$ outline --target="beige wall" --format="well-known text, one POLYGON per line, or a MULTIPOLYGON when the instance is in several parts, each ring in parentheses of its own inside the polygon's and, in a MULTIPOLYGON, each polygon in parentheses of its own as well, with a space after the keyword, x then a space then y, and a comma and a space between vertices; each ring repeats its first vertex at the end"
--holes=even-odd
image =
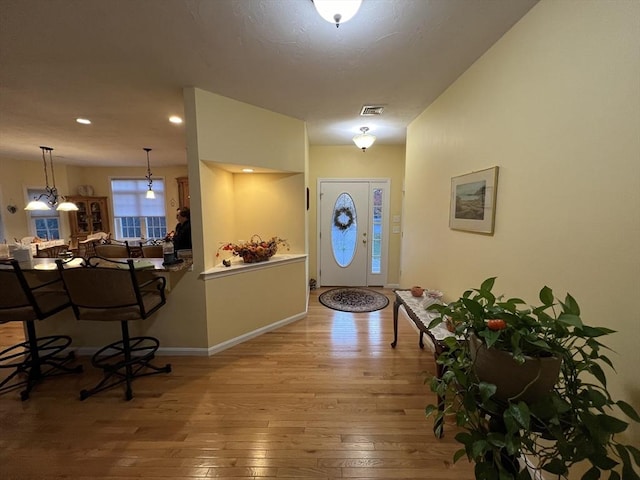
MULTIPOLYGON (((497 275, 496 290, 534 302, 541 287, 548 284, 559 297, 570 291, 581 305, 584 322, 608 327, 620 331, 605 340, 617 353, 612 355, 618 374, 609 372, 609 389, 614 397, 627 400, 640 410, 640 381, 636 370, 640 362, 640 310, 636 307, 640 292, 640 70, 639 2, 561 1, 543 0, 409 126, 407 143, 405 225, 401 282, 405 285, 416 283, 443 290, 449 300, 467 288, 477 287, 484 278, 497 275), (454 176, 496 165, 500 166, 494 236, 485 236, 448 229, 450 179, 454 176)), ((635 426, 627 434, 640 444, 640 429, 635 426)))
MULTIPOLYGON (((402 215, 402 192, 404 173, 405 149, 403 145, 374 145, 364 153, 354 145, 347 146, 311 146, 309 157, 309 173, 310 207, 308 213, 309 243, 309 274, 311 278, 317 278, 317 178, 391 178, 391 191, 389 225, 386 226, 390 232, 393 225, 401 225, 392 223, 393 215, 402 215)), ((392 285, 399 283, 400 267, 400 251, 401 235, 390 233, 389 241, 389 255, 387 284, 392 285)))
POLYGON ((217 250, 220 243, 232 241, 236 236, 226 236, 231 232, 235 232, 235 216, 234 174, 219 168, 214 163, 200 162, 200 182, 208 187, 202 191, 202 201, 201 205, 204 212, 207 212, 203 218, 203 230, 206 241, 204 254, 205 262, 204 269, 211 268, 221 261, 216 256, 217 250))
POLYGON ((292 172, 304 172, 304 153, 306 142, 306 127, 302 121, 196 88, 188 92, 188 97, 194 96, 196 105, 198 153, 200 159, 224 164, 247 165, 292 172))
POLYGON ((304 206, 306 199, 303 174, 234 174, 235 203, 235 236, 229 241, 249 240, 255 233, 265 240, 274 236, 278 236, 287 240, 290 246, 290 253, 304 253, 305 239, 303 226, 305 221, 304 206), (292 229, 295 224, 298 228, 292 229))
MULTIPOLYGON (((195 88, 188 88, 184 91, 187 132, 188 158, 193 219, 194 247, 194 269, 199 272, 212 268, 222 260, 215 256, 219 246, 223 243, 249 239, 255 232, 264 238, 276 235, 289 240, 292 253, 305 253, 305 232, 304 175, 307 158, 307 140, 304 122, 195 88), (277 173, 231 174, 223 166, 229 164, 264 168, 277 173)), ((199 319, 206 324, 208 346, 215 346, 282 320, 306 312, 306 265, 304 261, 294 267, 284 266, 204 281, 205 318, 199 319), (280 299, 272 305, 268 301, 275 298, 280 299), (279 307, 281 300, 289 305, 279 307)))
POLYGON ((244 273, 207 280, 206 284, 209 313, 209 346, 215 346, 279 322, 298 318, 306 312, 307 288, 305 282, 305 261, 288 264, 274 263, 263 269, 251 270, 244 273))
POLYGON ((187 131, 189 167, 200 181, 190 181, 191 201, 202 208, 200 216, 204 223, 200 226, 197 219, 194 225, 196 231, 202 227, 203 270, 212 267, 221 260, 214 256, 219 244, 244 238, 256 233, 264 236, 277 235, 289 239, 296 253, 304 253, 305 240, 304 175, 307 158, 307 140, 304 122, 195 88, 187 88, 184 93, 187 116, 187 131), (225 170, 224 165, 254 166, 281 173, 247 175, 231 174, 225 170), (296 171, 299 175, 285 174, 296 171))

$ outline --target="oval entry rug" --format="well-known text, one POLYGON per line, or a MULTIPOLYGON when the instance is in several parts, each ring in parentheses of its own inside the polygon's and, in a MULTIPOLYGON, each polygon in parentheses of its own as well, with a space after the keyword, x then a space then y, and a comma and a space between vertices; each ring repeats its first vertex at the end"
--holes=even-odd
POLYGON ((384 295, 374 291, 365 288, 351 287, 332 288, 319 296, 319 301, 327 307, 335 310, 349 312, 373 312, 384 308, 389 304, 389 299, 384 295))

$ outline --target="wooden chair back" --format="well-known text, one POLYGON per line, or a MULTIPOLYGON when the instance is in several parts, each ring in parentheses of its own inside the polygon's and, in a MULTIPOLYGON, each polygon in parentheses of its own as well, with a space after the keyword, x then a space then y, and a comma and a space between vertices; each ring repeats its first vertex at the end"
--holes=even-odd
POLYGON ((142 256, 145 258, 163 258, 163 245, 142 245, 141 250, 142 248, 142 256))
POLYGON ((111 244, 103 244, 95 245, 95 255, 100 257, 107 258, 129 258, 131 257, 128 245, 126 242, 123 245, 110 243, 111 244))
POLYGON ((36 253, 35 257, 40 258, 56 258, 65 254, 69 250, 69 245, 60 245, 52 246, 44 248, 40 248, 36 242, 36 253))

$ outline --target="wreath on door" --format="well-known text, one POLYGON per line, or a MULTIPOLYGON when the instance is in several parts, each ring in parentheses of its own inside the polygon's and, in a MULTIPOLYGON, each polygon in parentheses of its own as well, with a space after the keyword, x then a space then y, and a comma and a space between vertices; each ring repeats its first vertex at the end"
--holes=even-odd
POLYGON ((349 207, 342 207, 335 210, 334 215, 334 226, 340 230, 345 231, 349 229, 353 225, 354 221, 354 215, 352 211, 349 207), (343 215, 347 217, 346 221, 342 220, 343 215))

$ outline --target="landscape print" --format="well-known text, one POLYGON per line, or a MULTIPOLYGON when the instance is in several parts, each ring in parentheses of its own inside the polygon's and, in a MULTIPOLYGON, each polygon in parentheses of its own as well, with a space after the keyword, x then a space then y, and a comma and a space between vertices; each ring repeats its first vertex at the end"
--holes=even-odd
POLYGON ((456 186, 455 211, 455 218, 459 219, 478 220, 484 220, 486 188, 486 181, 482 180, 477 182, 462 184, 456 186))
POLYGON ((493 235, 494 231, 495 217, 496 196, 499 166, 472 172, 451 178, 450 208, 449 225, 451 229, 477 233, 493 235))

